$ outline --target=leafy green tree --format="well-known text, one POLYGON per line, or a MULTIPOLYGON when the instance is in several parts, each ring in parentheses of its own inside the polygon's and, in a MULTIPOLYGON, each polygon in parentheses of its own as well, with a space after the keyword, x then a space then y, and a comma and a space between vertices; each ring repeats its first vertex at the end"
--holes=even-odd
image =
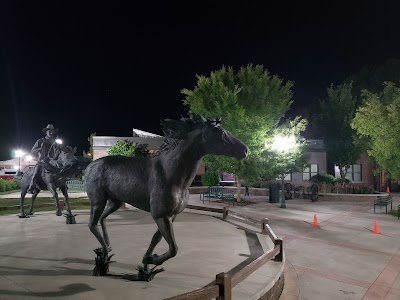
POLYGON ((274 131, 276 132, 267 139, 266 146, 263 156, 266 161, 266 164, 271 166, 267 173, 264 173, 264 178, 273 179, 278 175, 282 179, 288 174, 292 172, 302 172, 307 163, 308 163, 309 155, 308 151, 309 147, 306 141, 301 134, 307 128, 307 120, 297 117, 293 120, 289 120, 274 131), (279 143, 285 143, 285 141, 291 145, 279 145, 279 143))
POLYGON ((352 83, 343 83, 334 88, 332 84, 327 90, 327 98, 320 101, 320 117, 318 122, 327 153, 327 158, 329 162, 338 166, 340 171, 341 177, 345 178, 347 171, 347 169, 359 159, 361 152, 359 145, 354 143, 355 132, 351 126, 355 111, 356 99, 352 95, 352 83))
POLYGON ((201 179, 202 181, 203 186, 213 186, 219 184, 220 178, 219 173, 214 171, 207 170, 203 175, 201 179))
POLYGON ((240 179, 244 179, 247 184, 258 180, 268 166, 264 164, 265 160, 262 154, 265 149, 265 141, 275 128, 280 120, 289 109, 292 102, 292 91, 293 83, 289 81, 285 82, 276 75, 271 75, 263 66, 250 64, 242 67, 236 72, 231 68, 222 67, 221 70, 211 72, 210 76, 197 76, 197 84, 193 90, 185 89, 181 91, 185 96, 184 105, 190 106, 190 112, 212 118, 221 117, 223 126, 249 147, 249 157, 240 161, 226 157, 207 156, 204 160, 208 170, 232 173, 236 174, 238 185, 238 194, 240 194, 240 179))
POLYGON ((149 156, 149 152, 147 148, 147 145, 134 143, 128 140, 123 140, 125 141, 119 141, 110 148, 108 152, 108 155, 118 155, 132 157, 145 157, 149 156))
POLYGON ((383 87, 383 91, 376 93, 364 90, 362 94, 364 104, 357 109, 354 119, 351 125, 361 137, 367 138, 367 152, 369 156, 373 158, 382 170, 387 170, 393 178, 400 178, 400 121, 399 117, 400 109, 400 87, 397 87, 394 83, 386 82, 383 87))

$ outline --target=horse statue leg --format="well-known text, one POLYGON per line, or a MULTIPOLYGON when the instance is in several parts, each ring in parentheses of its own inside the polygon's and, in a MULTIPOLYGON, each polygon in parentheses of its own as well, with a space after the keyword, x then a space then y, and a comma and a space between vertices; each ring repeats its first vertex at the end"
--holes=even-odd
POLYGON ((66 224, 76 224, 75 216, 77 215, 72 214, 70 207, 69 198, 67 191, 67 187, 68 186, 64 185, 60 187, 60 188, 64 196, 64 201, 66 206, 67 212, 67 214, 65 214, 66 220, 66 224))
POLYGON ((30 209, 28 213, 28 215, 33 215, 33 212, 34 202, 36 198, 40 191, 40 190, 36 188, 35 187, 34 192, 31 198, 31 204, 30 209))
POLYGON ((164 271, 164 268, 155 269, 157 266, 162 264, 163 262, 176 255, 178 249, 175 241, 173 229, 172 224, 175 219, 176 215, 171 218, 167 217, 163 217, 155 220, 157 224, 158 228, 157 232, 154 234, 150 244, 144 256, 142 261, 143 265, 138 268, 139 272, 139 280, 149 281, 152 280, 157 273, 164 271), (156 254, 152 254, 156 246, 161 240, 163 236, 167 242, 169 246, 169 250, 165 253, 159 256, 156 254), (157 265, 151 269, 148 268, 148 264, 153 264, 157 265))
POLYGON ((62 215, 62 211, 61 210, 59 201, 58 194, 56 190, 56 186, 54 184, 48 183, 47 186, 48 189, 51 194, 53 195, 53 199, 55 200, 56 208, 56 214, 57 216, 61 216, 62 215))
POLYGON ((29 186, 24 186, 21 188, 20 205, 20 214, 17 216, 20 218, 26 218, 27 216, 24 211, 24 200, 27 193, 28 187, 29 186))
POLYGON ((111 250, 108 236, 106 228, 105 219, 108 215, 115 211, 121 206, 121 202, 117 200, 107 200, 107 196, 104 192, 100 193, 102 194, 90 195, 91 203, 90 211, 89 228, 90 230, 100 243, 101 247, 94 250, 97 256, 95 259, 95 267, 93 270, 93 276, 103 276, 107 275, 109 268, 109 264, 112 262, 111 259, 113 255, 108 255, 111 250), (101 234, 97 225, 100 219, 103 235, 101 234))

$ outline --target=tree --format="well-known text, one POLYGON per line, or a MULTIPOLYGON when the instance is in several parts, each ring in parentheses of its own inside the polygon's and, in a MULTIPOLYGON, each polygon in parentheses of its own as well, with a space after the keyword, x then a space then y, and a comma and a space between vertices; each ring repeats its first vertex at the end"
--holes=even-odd
POLYGON ((268 160, 267 164, 272 166, 268 173, 264 174, 264 177, 271 179, 276 177, 277 174, 282 179, 287 174, 298 171, 298 172, 302 172, 309 159, 309 155, 308 151, 309 147, 306 141, 301 134, 306 128, 307 124, 307 120, 297 117, 293 120, 289 120, 275 130, 275 134, 271 136, 267 139, 265 151, 263 152, 264 159, 268 160), (285 143, 289 143, 289 145, 285 145, 285 143))
POLYGON ((282 180, 282 197, 281 208, 286 208, 284 192, 284 179, 286 175, 292 172, 298 171, 302 172, 308 161, 309 155, 307 151, 309 147, 301 134, 306 128, 307 124, 307 120, 297 117, 293 120, 289 120, 284 124, 275 130, 275 134, 268 139, 266 143, 266 148, 264 152, 264 157, 267 162, 266 164, 270 165, 269 174, 265 174, 265 177, 271 179, 278 177, 282 180))
POLYGON ((231 68, 222 67, 221 70, 211 72, 209 77, 197 76, 197 86, 192 90, 185 89, 181 91, 185 95, 184 104, 190 106, 190 113, 200 114, 206 117, 215 118, 221 117, 223 126, 249 147, 249 157, 240 161, 226 157, 207 156, 204 160, 207 168, 213 171, 234 173, 237 177, 238 187, 238 195, 240 195, 240 179, 244 179, 248 183, 259 179, 266 168, 262 154, 265 149, 265 143, 266 139, 276 126, 280 120, 289 109, 292 102, 292 91, 293 83, 289 81, 285 82, 276 75, 271 75, 263 66, 248 64, 236 72, 231 68))
POLYGON ((90 144, 89 151, 83 151, 83 156, 88 159, 93 160, 93 137, 96 136, 96 132, 94 133, 92 133, 88 139, 87 139, 90 144))
POLYGON ((108 155, 118 155, 130 157, 145 157, 149 156, 149 152, 147 148, 147 145, 134 143, 128 140, 123 140, 125 141, 119 141, 110 148, 108 152, 108 155))
MULTIPOLYGON (((392 59, 387 60, 385 64, 379 65, 364 65, 359 72, 355 73, 348 77, 345 81, 347 83, 353 83, 352 94, 358 99, 362 99, 362 90, 367 90, 374 93, 378 93, 382 91, 382 83, 391 81, 389 82, 400 83, 400 59, 392 59)), ((359 100, 357 104, 362 104, 359 100)))
POLYGON ((320 129, 327 153, 328 162, 335 164, 339 167, 341 177, 345 178, 347 171, 347 169, 359 159, 361 152, 360 147, 356 144, 354 142, 355 131, 351 128, 351 123, 353 119, 355 111, 356 100, 351 93, 352 87, 352 83, 343 83, 334 88, 332 84, 327 90, 327 98, 320 101, 320 116, 319 121, 320 129))
POLYGON ((400 147, 400 121, 399 117, 400 109, 400 88, 390 82, 385 82, 382 92, 375 93, 365 90, 362 93, 364 104, 357 109, 354 119, 351 125, 361 137, 367 138, 367 152, 369 156, 373 158, 382 170, 387 170, 393 178, 400 178, 400 154, 398 150, 400 147))

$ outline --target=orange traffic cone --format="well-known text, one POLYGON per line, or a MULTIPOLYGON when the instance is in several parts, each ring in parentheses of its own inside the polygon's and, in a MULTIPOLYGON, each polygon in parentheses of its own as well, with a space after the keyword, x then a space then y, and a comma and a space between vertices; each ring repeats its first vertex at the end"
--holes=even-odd
POLYGON ((387 185, 386 192, 386 193, 390 193, 389 185, 388 187, 387 185))
POLYGON ((379 226, 377 220, 375 220, 374 225, 373 233, 376 234, 380 234, 381 233, 379 229, 379 226))
POLYGON ((314 214, 314 216, 313 225, 311 226, 316 227, 320 227, 318 223, 316 214, 314 214))

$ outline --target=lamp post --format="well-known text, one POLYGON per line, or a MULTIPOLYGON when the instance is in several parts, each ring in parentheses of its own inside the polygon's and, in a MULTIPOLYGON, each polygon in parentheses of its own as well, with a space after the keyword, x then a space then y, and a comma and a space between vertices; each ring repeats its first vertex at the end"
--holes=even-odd
MULTIPOLYGON (((296 141, 294 136, 293 135, 283 136, 277 135, 279 136, 276 136, 272 145, 272 148, 277 151, 281 152, 282 155, 294 148, 296 145, 296 141)), ((285 194, 284 187, 284 183, 285 173, 284 173, 282 174, 281 175, 282 179, 281 196, 281 204, 280 208, 286 208, 285 194)), ((282 159, 284 159, 283 156, 282 159)))
POLYGON ((24 153, 22 150, 16 150, 15 153, 15 157, 16 157, 19 159, 18 172, 17 172, 19 175, 20 171, 20 167, 21 157, 23 157, 24 153))
POLYGON ((28 168, 30 168, 30 160, 32 160, 32 156, 31 155, 27 155, 25 158, 25 160, 29 161, 28 162, 28 168))

